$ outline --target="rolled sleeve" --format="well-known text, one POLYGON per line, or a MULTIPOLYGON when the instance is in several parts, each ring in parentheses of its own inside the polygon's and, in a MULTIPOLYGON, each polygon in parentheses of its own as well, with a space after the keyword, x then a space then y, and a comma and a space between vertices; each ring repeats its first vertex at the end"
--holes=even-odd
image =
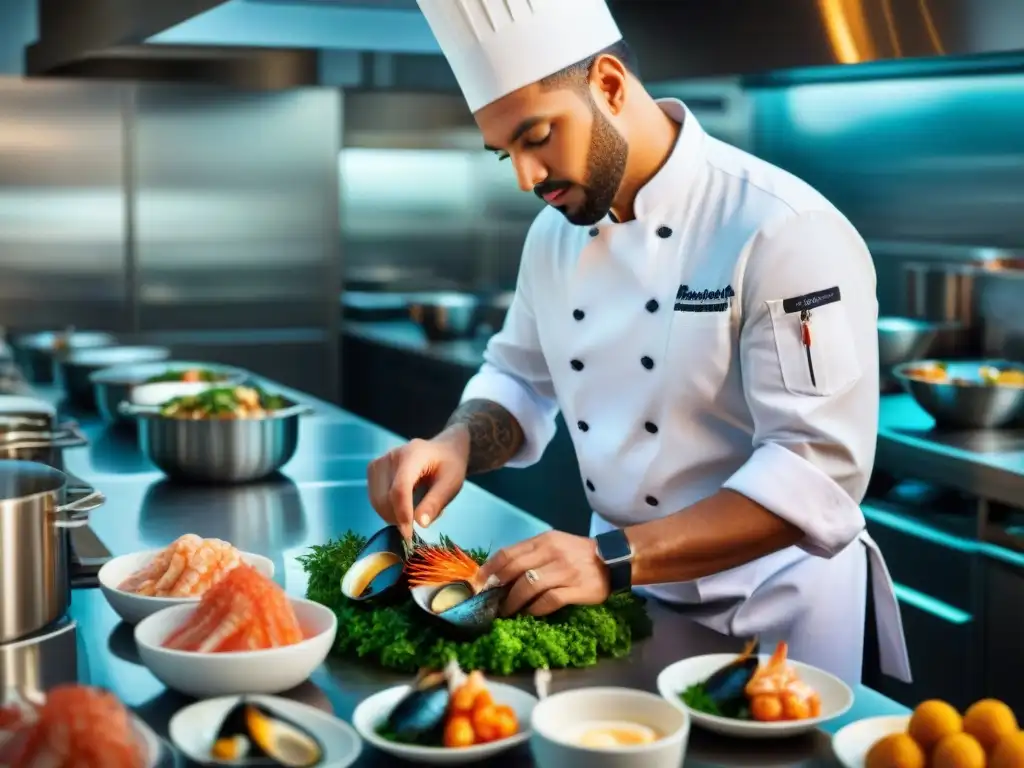
POLYGON ((865 527, 860 506, 873 465, 878 419, 877 306, 874 269, 868 249, 851 224, 836 211, 796 213, 756 236, 749 244, 740 279, 743 319, 739 346, 744 392, 753 422, 753 455, 723 486, 746 496, 801 529, 805 535, 799 546, 814 554, 828 558, 845 548, 865 527), (800 297, 811 297, 809 323, 812 355, 808 362, 800 321, 800 297), (827 303, 814 304, 821 296, 828 296, 827 303))
POLYGON ((551 376, 542 350, 535 316, 530 301, 531 251, 537 237, 535 224, 527 238, 516 291, 501 330, 490 339, 484 354, 484 363, 479 371, 466 385, 460 402, 475 399, 489 400, 502 406, 517 420, 523 430, 525 439, 522 447, 505 466, 518 468, 527 467, 539 461, 555 434, 558 408, 551 376))

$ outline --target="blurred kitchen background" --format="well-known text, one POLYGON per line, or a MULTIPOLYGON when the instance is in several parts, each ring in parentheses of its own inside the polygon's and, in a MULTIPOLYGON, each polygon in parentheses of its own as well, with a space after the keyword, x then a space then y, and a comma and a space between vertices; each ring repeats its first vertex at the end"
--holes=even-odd
MULTIPOLYGON (((119 14, 62 0, 4 0, 0 15, 0 324, 10 333, 76 326, 174 346, 182 357, 238 364, 341 405, 404 436, 427 436, 439 430, 473 372, 513 290, 524 234, 541 203, 517 190, 511 169, 483 151, 474 124, 413 0, 149 0, 119 14)), ((725 3, 611 0, 652 92, 684 99, 710 133, 792 171, 825 193, 869 239, 877 269, 883 366, 923 356, 1024 360, 1024 101, 1024 3, 1014 0, 790 0, 725 3)), ((899 587, 917 680, 912 688, 877 679, 866 682, 909 704, 936 695, 963 706, 983 691, 1021 707, 1024 660, 1024 430, 1019 419, 990 428, 945 429, 886 376, 875 475, 864 510, 899 587)), ((589 516, 568 434, 563 425, 539 466, 479 477, 480 484, 558 527, 584 533, 589 516)))

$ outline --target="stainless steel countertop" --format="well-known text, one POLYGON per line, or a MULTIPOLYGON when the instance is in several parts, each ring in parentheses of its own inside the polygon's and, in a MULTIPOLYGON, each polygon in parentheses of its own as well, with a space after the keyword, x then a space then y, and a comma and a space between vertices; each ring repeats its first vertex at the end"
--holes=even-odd
MULTIPOLYGON (((876 467, 899 475, 949 487, 978 497, 1018 507, 1024 507, 1024 429, 946 431, 935 429, 934 420, 920 408, 909 394, 881 395, 878 439, 875 463, 876 467)), ((355 322, 345 321, 342 332, 359 338, 475 370, 481 364, 485 341, 480 339, 450 342, 430 342, 414 323, 403 321, 377 322, 355 322)))
MULTIPOLYGON (((240 548, 268 556, 276 563, 277 579, 291 594, 303 595, 307 581, 295 558, 309 547, 353 529, 368 535, 381 525, 366 496, 365 471, 368 460, 402 442, 400 438, 328 404, 304 397, 318 412, 302 422, 299 451, 279 478, 247 486, 198 488, 171 485, 136 453, 134 436, 108 431, 94 420, 80 419, 92 444, 65 452, 65 469, 106 493, 108 502, 94 513, 92 528, 114 555, 160 547, 186 532, 227 539, 240 548)), ((166 690, 139 662, 130 627, 122 624, 97 589, 77 589, 73 594, 71 614, 79 623, 80 666, 85 681, 108 687, 165 737, 168 719, 191 699, 166 690)), ((660 605, 651 604, 655 636, 638 644, 628 659, 601 662, 590 669, 555 672, 552 689, 600 685, 619 685, 653 690, 657 673, 671 662, 690 655, 737 650, 739 643, 706 629, 660 605)), ((465 546, 500 547, 544 531, 545 524, 469 483, 438 523, 438 533, 448 534, 465 546)), ((828 733, 777 743, 725 740, 694 731, 686 766, 834 766, 828 733)), ((346 661, 331 659, 291 695, 349 720, 357 701, 381 688, 407 679, 346 661)), ((902 706, 867 688, 859 687, 853 711, 828 725, 830 733, 848 722, 868 716, 906 712, 902 706)), ((393 762, 364 744, 360 766, 386 765, 393 762)), ((529 752, 525 747, 492 764, 529 766, 529 752)), ((529 689, 529 675, 509 680, 529 689)))

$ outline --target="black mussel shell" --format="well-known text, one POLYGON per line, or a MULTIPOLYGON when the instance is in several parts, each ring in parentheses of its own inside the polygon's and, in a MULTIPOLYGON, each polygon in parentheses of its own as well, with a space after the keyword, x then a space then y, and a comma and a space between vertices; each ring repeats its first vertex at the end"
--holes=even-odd
POLYGON ((408 694, 401 699, 389 715, 385 728, 402 740, 419 741, 432 734, 438 733, 442 727, 450 698, 447 676, 444 672, 427 672, 417 678, 408 694))
POLYGON ((499 586, 484 590, 438 613, 432 610, 435 601, 446 590, 465 590, 468 586, 461 582, 436 587, 417 587, 412 590, 414 600, 425 612, 439 621, 441 626, 451 629, 455 633, 468 636, 478 635, 488 631, 498 616, 501 604, 509 590, 509 586, 499 586))
POLYGON ((283 766, 287 768, 310 768, 321 765, 324 757, 323 745, 307 729, 251 701, 243 700, 230 711, 219 728, 215 742, 211 748, 210 755, 214 760, 245 766, 283 766))
POLYGON ((759 666, 759 642, 755 640, 748 644, 743 653, 731 662, 718 670, 708 677, 704 684, 705 691, 711 700, 715 702, 720 708, 746 702, 745 687, 759 666))
POLYGON ((405 594, 402 586, 406 584, 404 565, 408 546, 396 526, 387 526, 372 536, 360 551, 352 565, 345 574, 341 583, 341 593, 350 599, 358 601, 398 598, 405 594), (369 580, 365 579, 367 569, 372 569, 377 572, 369 580))

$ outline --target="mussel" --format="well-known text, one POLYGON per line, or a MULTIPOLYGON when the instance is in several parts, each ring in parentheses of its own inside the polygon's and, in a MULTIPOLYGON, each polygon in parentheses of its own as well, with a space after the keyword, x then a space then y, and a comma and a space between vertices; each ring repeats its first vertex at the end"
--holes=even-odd
POLYGON ((373 600, 387 596, 396 598, 403 592, 399 588, 405 581, 405 561, 409 548, 397 527, 389 526, 380 530, 369 539, 357 556, 353 564, 344 575, 341 584, 342 594, 355 601, 364 601, 373 600))
POLYGON ((411 689, 398 703, 390 713, 385 724, 385 729, 402 741, 419 742, 434 740, 439 741, 451 695, 450 677, 448 671, 423 671, 413 683, 411 689))
POLYGON ((426 612, 463 634, 475 634, 487 631, 498 615, 501 603, 508 592, 508 587, 487 587, 477 591, 469 582, 460 581, 438 586, 427 585, 412 588, 413 600, 426 612))
POLYGON ((322 764, 324 757, 323 745, 309 731, 256 703, 243 698, 228 714, 220 726, 209 756, 214 760, 242 766, 284 766, 288 768, 311 768, 322 764))
POLYGON ((741 706, 746 703, 745 687, 759 667, 759 641, 755 638, 749 642, 741 654, 732 661, 709 676, 704 683, 704 689, 709 698, 724 712, 741 706))

